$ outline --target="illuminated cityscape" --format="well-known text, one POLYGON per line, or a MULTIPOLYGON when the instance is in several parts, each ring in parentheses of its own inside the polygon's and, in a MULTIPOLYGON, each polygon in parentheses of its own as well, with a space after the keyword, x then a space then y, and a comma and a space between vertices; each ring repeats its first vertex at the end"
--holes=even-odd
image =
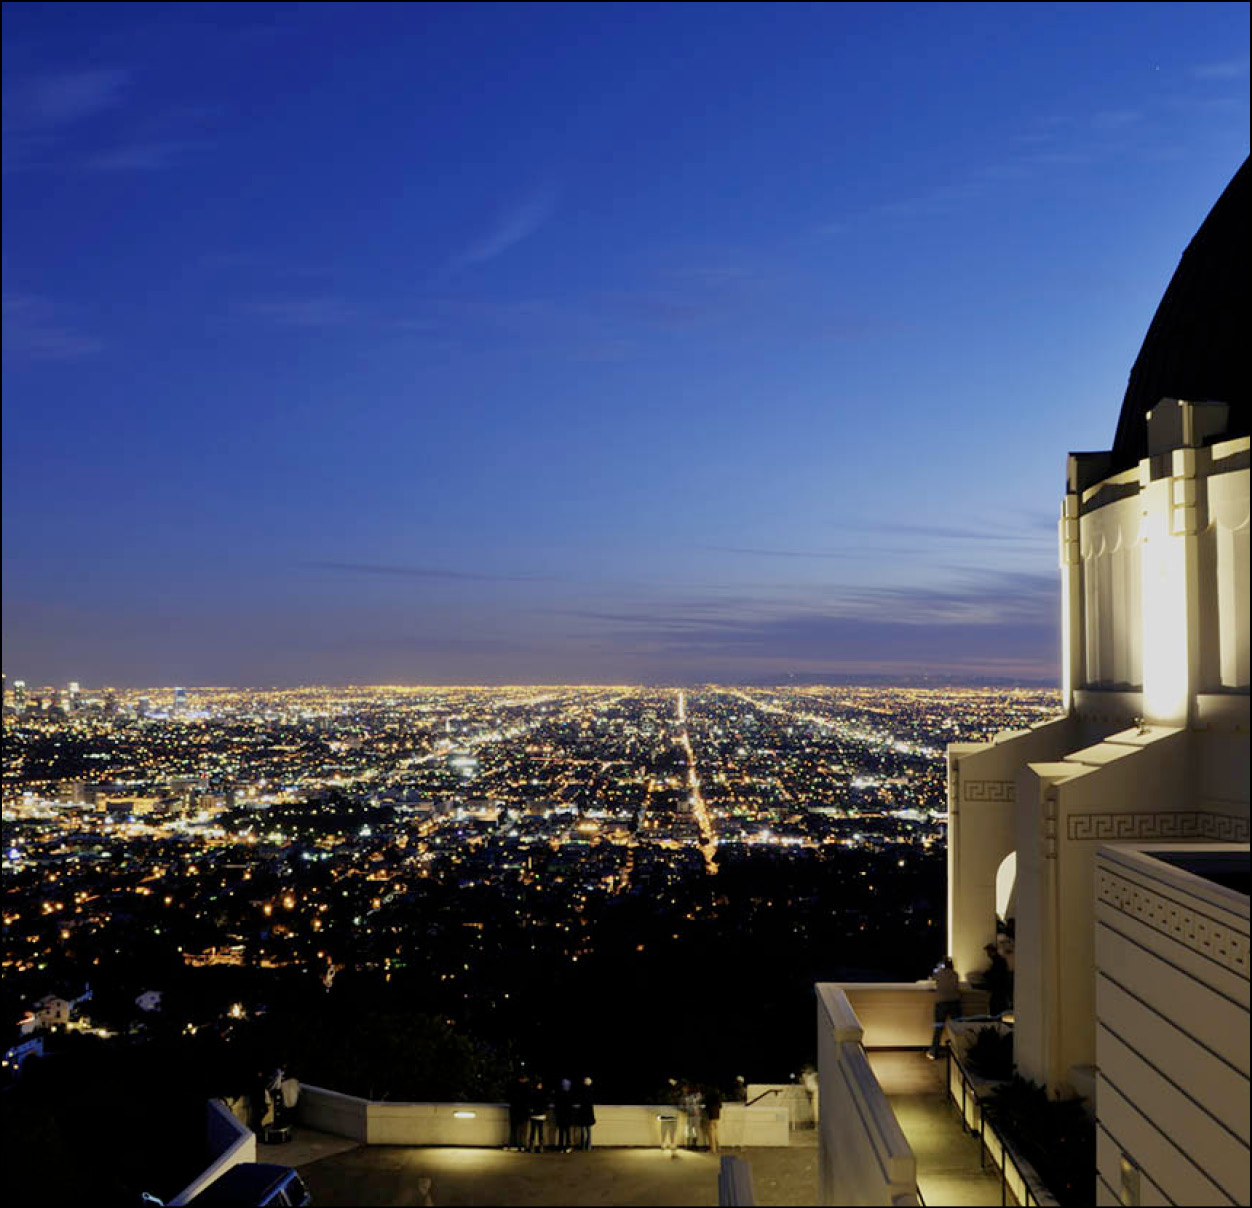
MULTIPOLYGON (((215 1097, 249 1095, 248 1054, 292 1061, 302 1080, 353 1095, 399 1099, 500 1098, 509 1069, 591 1069, 601 1103, 646 1102, 676 1069, 716 1082, 797 1074, 813 1064, 812 1034, 794 1023, 812 1010, 813 981, 823 977, 922 977, 944 946, 945 744, 1021 728, 1056 714, 1055 692, 1023 689, 840 687, 637 687, 186 689, 17 689, 5 693, 3 981, 9 1018, 5 1075, 16 1076, 30 1057, 128 1061, 146 1053, 206 1067, 203 1084, 215 1097), (439 1060, 414 1069, 433 1043, 439 1060)), ((175 1189, 197 1165, 138 1158, 130 1182, 175 1189)), ((199 1129, 169 1115, 162 1154, 199 1129)))
POLYGON ((1250 364, 1247 5, 1153 5, 91 4, 4 4, 5 182, 0 1027, 6 1203, 191 1204, 1033 1205, 1249 1203, 1250 364))
MULTIPOLYGON (((1023 727, 1056 712, 1056 694, 1037 690, 834 688, 359 688, 243 692, 216 688, 111 690, 75 694, 67 711, 58 692, 15 687, 6 697, 4 970, 7 984, 37 990, 55 980, 89 980, 97 968, 158 982, 172 966, 241 965, 308 972, 329 985, 344 968, 393 976, 419 960, 447 986, 439 1006, 458 1013, 495 994, 500 970, 481 964, 509 938, 573 965, 622 940, 613 927, 614 906, 642 898, 673 903, 665 923, 679 948, 709 928, 698 904, 739 866, 775 861, 838 873, 845 855, 870 882, 941 869, 945 819, 944 744, 1023 727), (457 943, 428 934, 429 906, 439 902, 439 923, 457 943)), ((831 908, 864 930, 865 904, 843 893, 831 908)), ((934 897, 927 921, 939 945, 941 903, 934 897)), ((859 963, 832 952, 831 967, 859 963)))

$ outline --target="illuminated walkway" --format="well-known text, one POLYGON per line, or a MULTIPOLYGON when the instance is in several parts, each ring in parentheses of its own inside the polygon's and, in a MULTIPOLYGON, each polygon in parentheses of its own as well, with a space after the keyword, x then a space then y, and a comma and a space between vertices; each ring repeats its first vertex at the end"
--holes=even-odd
POLYGON ((871 1067, 888 1098, 916 1158, 919 1189, 927 1208, 943 1205, 1001 1205, 1000 1178, 993 1168, 981 1169, 978 1137, 964 1132, 958 1112, 948 1101, 943 1088, 944 1061, 929 1062, 921 1050, 872 1050, 867 1053, 871 1067))

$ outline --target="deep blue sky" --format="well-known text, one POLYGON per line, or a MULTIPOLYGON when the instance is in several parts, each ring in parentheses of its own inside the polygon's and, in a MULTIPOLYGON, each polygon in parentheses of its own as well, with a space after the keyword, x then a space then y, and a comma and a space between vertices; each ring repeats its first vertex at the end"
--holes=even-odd
POLYGON ((937 672, 1055 677, 1058 660, 1055 525, 1067 450, 1109 447, 1128 370, 1179 254, 1248 150, 1247 5, 720 5, 22 4, 4 5, 4 217, 3 664, 10 678, 91 684, 734 680, 798 673, 937 672))

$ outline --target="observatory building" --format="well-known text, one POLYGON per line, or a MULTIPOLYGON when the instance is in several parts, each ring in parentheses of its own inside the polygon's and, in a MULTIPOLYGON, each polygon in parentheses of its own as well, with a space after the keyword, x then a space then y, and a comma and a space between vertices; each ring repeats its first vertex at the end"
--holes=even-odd
POLYGON ((1014 1058, 1019 1073, 1056 1091, 1095 1097, 1101 1202, 1123 1202, 1137 1179, 1143 1203, 1248 1203, 1249 483, 1249 165, 1245 162, 1184 253, 1133 366, 1111 451, 1070 454, 1059 528, 1064 717, 1029 731, 949 749, 949 936, 958 971, 976 971, 1000 918, 1013 917, 1016 964, 1014 1058))
MULTIPOLYGON (((1062 598, 1062 716, 1032 729, 949 748, 948 936, 957 971, 967 979, 986 966, 984 946, 1010 933, 1014 944, 1013 1056, 1017 1073, 1060 1096, 1082 1096, 1096 1119, 1098 1177, 1092 1196, 1100 1204, 1247 1204, 1249 1200, 1249 356, 1249 163, 1244 163, 1186 249, 1133 365, 1111 450, 1069 454, 1058 528, 1062 598)), ((889 1203, 910 1192, 898 1182, 861 1203, 889 1203)), ((838 1122, 823 1120, 823 1149, 834 1148, 838 1122)), ((823 1202, 850 1189, 825 1180, 823 1202)), ((829 1056, 822 1073, 824 1091, 839 1063, 829 1056)), ((839 1006, 830 1006, 824 1027, 839 1029, 839 1006)))

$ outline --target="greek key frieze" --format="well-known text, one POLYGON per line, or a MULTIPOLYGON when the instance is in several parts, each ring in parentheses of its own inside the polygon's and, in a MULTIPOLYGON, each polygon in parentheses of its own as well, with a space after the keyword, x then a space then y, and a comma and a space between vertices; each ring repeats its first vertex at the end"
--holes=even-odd
POLYGON ((1201 839, 1215 841, 1248 842, 1249 820, 1212 811, 1162 811, 1158 812, 1117 812, 1073 814, 1067 818, 1067 838, 1071 840, 1122 840, 1201 839))
POLYGON ((970 802, 1011 803, 1015 801, 1015 781, 1001 781, 983 780, 981 781, 964 781, 964 800, 970 802))

